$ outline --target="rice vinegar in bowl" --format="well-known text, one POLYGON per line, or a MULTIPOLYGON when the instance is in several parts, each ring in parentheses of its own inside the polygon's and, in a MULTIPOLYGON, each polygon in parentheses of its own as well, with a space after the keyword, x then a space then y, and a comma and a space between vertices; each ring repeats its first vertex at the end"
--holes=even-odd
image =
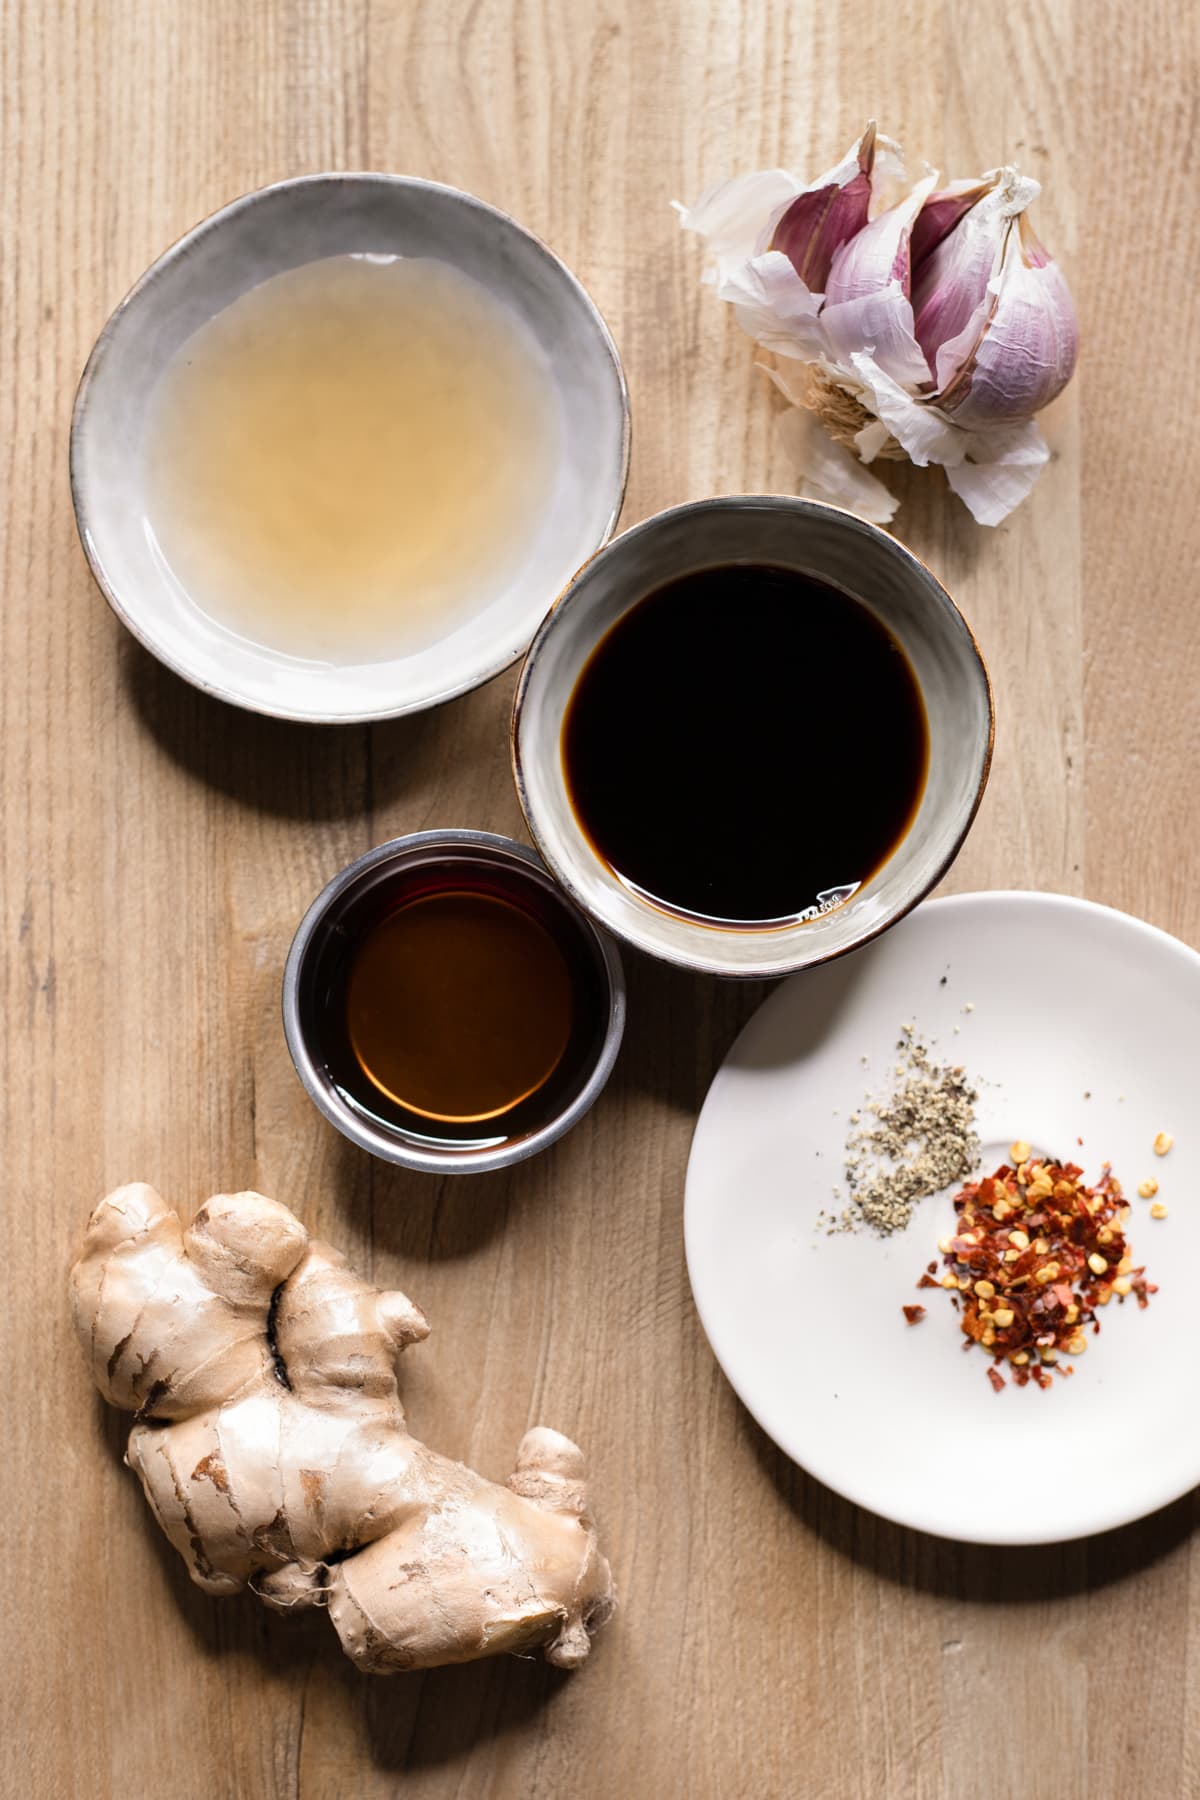
POLYGON ((379 174, 305 176, 248 194, 194 228, 145 273, 101 332, 79 386, 71 432, 72 491, 81 541, 98 584, 120 619, 162 663, 210 694, 261 713, 318 723, 365 722, 433 706, 486 681, 520 657, 555 596, 614 529, 628 467, 628 400, 617 351, 591 299, 555 255, 507 216, 469 195, 431 182, 379 174))
POLYGON ((271 277, 210 320, 183 345, 156 388, 146 444, 146 527, 169 573, 211 619, 238 636, 298 658, 344 664, 407 655, 426 648, 468 620, 491 584, 511 579, 527 549, 558 455, 562 431, 558 394, 537 341, 518 316, 470 277, 440 259, 346 255, 317 261, 271 277))

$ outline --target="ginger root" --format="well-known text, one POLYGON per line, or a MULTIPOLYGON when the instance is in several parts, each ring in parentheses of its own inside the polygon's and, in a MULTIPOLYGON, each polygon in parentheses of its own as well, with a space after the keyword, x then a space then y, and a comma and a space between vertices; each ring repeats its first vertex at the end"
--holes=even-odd
POLYGON ((614 1604, 611 1576, 588 1511, 582 1453, 565 1436, 541 1427, 526 1433, 507 1484, 501 1487, 425 1447, 407 1431, 396 1382, 396 1353, 429 1333, 425 1315, 401 1292, 382 1292, 354 1276, 337 1250, 313 1239, 287 1208, 253 1192, 212 1197, 187 1229, 151 1187, 132 1183, 107 1196, 93 1214, 70 1279, 75 1326, 98 1388, 110 1403, 135 1414, 125 1460, 139 1475, 151 1508, 199 1587, 224 1595, 251 1586, 274 1610, 326 1606, 347 1654, 366 1672, 393 1672, 542 1647, 548 1661, 567 1668, 580 1664, 614 1604))

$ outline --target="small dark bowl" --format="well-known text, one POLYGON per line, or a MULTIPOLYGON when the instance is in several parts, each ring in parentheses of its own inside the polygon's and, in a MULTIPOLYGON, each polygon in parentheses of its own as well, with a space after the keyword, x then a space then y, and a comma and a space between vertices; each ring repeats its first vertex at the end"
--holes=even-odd
POLYGON ((352 862, 321 891, 298 926, 286 963, 283 986, 283 1018, 287 1045, 300 1078, 321 1113, 351 1141, 386 1162, 437 1173, 467 1173, 500 1168, 524 1160, 563 1136, 593 1104, 612 1071, 625 1025, 625 983, 620 958, 613 941, 567 898, 533 851, 504 836, 462 829, 422 832, 387 842, 352 862), (513 884, 535 890, 541 908, 553 908, 591 966, 602 997, 596 1033, 586 1061, 550 1114, 531 1128, 501 1142, 458 1145, 431 1142, 383 1121, 355 1104, 330 1069, 327 992, 330 968, 350 941, 349 923, 394 883, 437 869, 501 873, 513 884))

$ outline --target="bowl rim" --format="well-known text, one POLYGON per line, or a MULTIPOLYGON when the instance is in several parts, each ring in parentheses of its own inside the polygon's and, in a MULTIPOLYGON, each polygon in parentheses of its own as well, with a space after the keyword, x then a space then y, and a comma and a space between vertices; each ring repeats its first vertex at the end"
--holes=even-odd
POLYGON ((354 712, 322 713, 268 700, 255 701, 192 670, 155 641, 154 633, 130 613, 107 573, 93 535, 83 470, 82 437, 92 386, 128 313, 167 269, 214 232, 267 197, 286 190, 361 184, 436 194, 490 216, 529 241, 556 268, 588 316, 615 381, 621 416, 620 471, 612 506, 593 556, 609 541, 620 517, 628 485, 631 451, 631 411, 627 379, 613 334, 594 299, 568 265, 536 234, 503 209, 452 185, 413 175, 367 170, 363 171, 315 171, 273 182, 243 193, 203 217, 156 256, 113 309, 90 350, 75 390, 69 436, 69 481, 77 534, 95 584, 120 622, 154 658, 200 692, 249 712, 298 723, 335 726, 373 723, 431 709, 487 683, 522 658, 523 649, 504 653, 478 672, 450 682, 420 701, 368 708, 354 712))
POLYGON ((592 1107, 610 1078, 622 1043, 627 1013, 626 983, 620 951, 612 934, 586 910, 576 907, 536 850, 502 834, 461 827, 442 827, 394 837, 351 860, 327 881, 307 908, 294 933, 285 962, 281 986, 281 1005, 285 1042, 297 1075, 317 1110, 348 1140, 383 1162, 438 1175, 477 1173, 505 1168, 527 1160, 566 1135, 592 1107), (368 1125, 347 1106, 340 1104, 319 1077, 317 1059, 308 1042, 300 1015, 300 975, 303 961, 326 914, 344 892, 370 870, 412 850, 447 848, 479 852, 485 860, 497 853, 532 870, 547 880, 566 911, 578 914, 579 924, 595 940, 607 990, 607 1019, 599 1052, 582 1086, 566 1106, 542 1126, 512 1144, 472 1151, 425 1150, 368 1125))
MULTIPOLYGON (((556 598, 529 646, 519 675, 510 720, 509 746, 513 777, 524 819, 541 858, 574 903, 627 945, 666 963, 697 973, 737 980, 781 979, 852 953, 881 935, 926 900, 954 862, 978 814, 991 769, 995 738, 995 704, 991 676, 974 632, 943 583, 921 559, 899 539, 847 509, 798 495, 761 492, 707 497, 664 508, 609 538, 575 573, 556 598), (891 551, 927 577, 951 625, 962 629, 974 652, 987 704, 987 737, 975 792, 959 831, 927 881, 912 898, 845 945, 780 966, 777 960, 724 966, 710 958, 691 955, 681 947, 664 947, 596 915, 567 867, 540 830, 529 795, 520 744, 521 721, 546 643, 562 619, 565 607, 598 560, 632 538, 651 533, 668 521, 710 511, 791 511, 802 517, 831 515, 865 536, 884 540, 891 551)), ((624 609, 626 613, 646 594, 641 594, 624 609)), ((718 933, 708 930, 708 937, 716 941, 718 933)), ((709 928, 688 927, 698 932, 709 928)))

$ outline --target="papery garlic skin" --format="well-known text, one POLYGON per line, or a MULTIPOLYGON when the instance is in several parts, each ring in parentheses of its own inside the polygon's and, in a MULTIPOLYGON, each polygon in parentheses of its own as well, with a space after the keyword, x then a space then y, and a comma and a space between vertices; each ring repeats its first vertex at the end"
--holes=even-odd
POLYGON ((718 298, 734 306, 739 326, 764 348, 783 356, 810 362, 823 354, 825 341, 819 322, 821 296, 812 294, 796 276, 789 261, 781 252, 767 252, 718 272, 715 285, 718 298))
POLYGON ((846 507, 872 523, 889 524, 900 504, 885 486, 846 449, 829 437, 805 402, 804 379, 792 361, 780 367, 758 365, 791 404, 777 416, 777 436, 790 461, 802 475, 798 491, 805 497, 846 507))
MULTIPOLYGON (((997 526, 1029 494, 1050 454, 1035 419, 1029 419, 975 431, 957 424, 936 406, 913 396, 886 374, 869 352, 855 352, 853 364, 866 404, 917 467, 935 463, 945 468, 947 482, 981 525, 997 526)), ((855 443, 864 461, 872 460, 864 440, 878 428, 872 423, 859 433, 855 443)))
POLYGON ((707 282, 717 282, 722 267, 750 260, 763 246, 764 233, 796 196, 806 191, 798 179, 782 169, 770 169, 720 182, 707 189, 691 208, 673 202, 683 228, 704 238, 713 261, 702 277, 707 282))
POLYGON ((804 497, 847 508, 868 522, 889 525, 900 504, 896 497, 847 450, 828 436, 814 414, 802 407, 791 406, 778 415, 777 437, 790 462, 802 473, 797 491, 804 497))

